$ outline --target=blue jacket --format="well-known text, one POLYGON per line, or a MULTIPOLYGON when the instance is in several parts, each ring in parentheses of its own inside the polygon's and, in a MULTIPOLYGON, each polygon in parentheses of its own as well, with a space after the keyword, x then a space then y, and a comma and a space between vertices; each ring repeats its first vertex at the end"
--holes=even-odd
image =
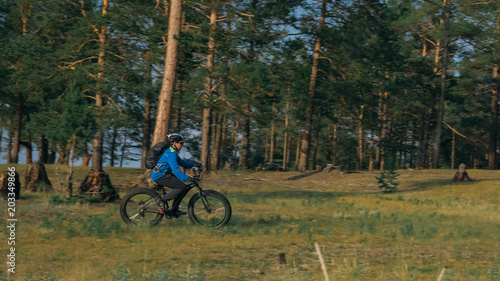
POLYGON ((153 181, 155 181, 169 173, 173 173, 177 178, 183 182, 187 181, 190 177, 183 172, 179 167, 180 166, 188 169, 193 168, 195 164, 191 162, 186 161, 180 158, 177 151, 171 147, 168 147, 165 151, 152 171, 151 177, 153 181), (155 173, 155 170, 160 171, 155 173))

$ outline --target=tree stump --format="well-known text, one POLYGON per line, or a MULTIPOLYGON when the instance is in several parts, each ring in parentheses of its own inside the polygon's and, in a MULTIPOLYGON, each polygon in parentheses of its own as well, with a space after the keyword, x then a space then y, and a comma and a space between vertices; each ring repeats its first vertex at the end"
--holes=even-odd
POLYGON ((47 175, 44 164, 39 161, 35 161, 37 162, 33 162, 28 166, 25 177, 26 187, 29 190, 35 192, 39 189, 42 191, 48 191, 52 190, 52 185, 47 175))
POLYGON ((101 172, 89 172, 84 180, 79 187, 80 193, 85 196, 93 197, 102 196, 102 201, 107 202, 113 201, 119 197, 115 189, 112 185, 110 180, 108 174, 101 172))
POLYGON ((20 198, 20 193, 21 185, 19 177, 19 174, 16 172, 9 172, 3 171, 5 172, 0 172, 0 193, 4 198, 8 198, 8 194, 12 192, 12 185, 10 191, 9 188, 9 179, 10 177, 10 182, 14 182, 14 190, 15 198, 18 199, 20 198), (12 176, 14 179, 14 181, 12 181, 12 176))
POLYGON ((462 164, 460 164, 457 172, 454 177, 453 181, 460 181, 467 182, 472 181, 468 174, 466 170, 466 166, 463 162, 462 164))

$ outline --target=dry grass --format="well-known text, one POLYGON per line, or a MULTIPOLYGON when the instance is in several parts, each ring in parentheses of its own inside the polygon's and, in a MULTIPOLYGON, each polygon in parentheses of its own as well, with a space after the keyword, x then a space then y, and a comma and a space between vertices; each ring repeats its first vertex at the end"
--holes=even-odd
MULTIPOLYGON (((478 181, 470 183, 452 183, 453 170, 410 170, 399 171, 400 193, 382 194, 377 187, 376 177, 379 172, 367 172, 344 174, 337 172, 328 173, 228 172, 211 173, 205 177, 204 188, 218 190, 228 197, 233 207, 233 218, 227 227, 220 229, 209 229, 191 224, 187 217, 171 221, 163 221, 157 228, 141 229, 125 225, 120 219, 117 204, 51 204, 54 194, 38 193, 22 193, 23 199, 18 202, 19 229, 17 233, 18 272, 14 280, 129 280, 324 280, 314 243, 318 241, 331 280, 436 280, 445 267, 444 280, 499 280, 500 258, 500 171, 469 170, 469 175, 478 181), (286 264, 280 263, 279 254, 285 254, 286 264)), ((127 191, 125 187, 144 172, 140 169, 107 169, 114 184, 122 187, 121 196, 127 191)), ((86 173, 85 169, 79 167, 77 179, 83 179, 86 173)), ((53 177, 53 167, 48 167, 49 174, 53 177)))

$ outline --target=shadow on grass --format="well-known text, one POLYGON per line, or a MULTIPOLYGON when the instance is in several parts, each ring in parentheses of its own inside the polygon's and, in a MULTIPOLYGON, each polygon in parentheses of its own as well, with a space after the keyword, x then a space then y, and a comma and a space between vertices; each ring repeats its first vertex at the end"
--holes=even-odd
POLYGON ((475 180, 467 182, 461 182, 453 181, 453 179, 432 179, 434 180, 426 181, 410 181, 409 180, 408 185, 411 189, 411 191, 420 190, 426 190, 433 187, 440 187, 452 185, 468 185, 476 183, 482 181, 480 180, 475 180))
POLYGON ((343 192, 326 192, 316 191, 294 190, 288 190, 284 191, 274 191, 260 192, 252 194, 245 193, 241 192, 232 192, 226 194, 228 198, 231 202, 234 201, 240 203, 261 203, 262 200, 271 199, 311 199, 322 200, 331 199, 347 195, 353 193, 343 192))
POLYGON ((308 177, 321 172, 321 170, 317 170, 319 171, 308 172, 310 173, 305 173, 295 176, 291 177, 285 180, 294 181, 292 180, 297 180, 308 177))
POLYGON ((252 227, 256 229, 260 230, 264 227, 270 227, 285 226, 290 224, 294 224, 296 228, 309 228, 313 224, 317 224, 328 223, 332 221, 325 218, 309 218, 301 219, 290 217, 284 218, 279 215, 272 215, 267 218, 250 219, 246 217, 238 215, 233 215, 228 225, 232 227, 247 228, 252 227))

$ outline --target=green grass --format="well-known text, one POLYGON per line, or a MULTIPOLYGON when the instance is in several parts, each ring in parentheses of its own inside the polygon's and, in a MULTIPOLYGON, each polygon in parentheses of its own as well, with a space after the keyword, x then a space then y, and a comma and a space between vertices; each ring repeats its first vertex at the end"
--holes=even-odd
MULTIPOLYGON (((19 222, 16 237, 17 272, 14 280, 324 280, 314 243, 318 242, 331 280, 436 280, 445 267, 444 280, 500 280, 500 171, 469 170, 469 175, 478 181, 467 183, 452 183, 453 170, 424 170, 419 171, 398 171, 399 192, 389 194, 379 191, 377 181, 378 172, 311 174, 302 178, 300 173, 256 172, 234 173, 212 173, 205 177, 204 188, 217 190, 227 196, 233 206, 233 216, 228 226, 220 229, 210 229, 192 224, 186 216, 176 220, 165 220, 157 227, 142 229, 124 224, 119 217, 118 203, 105 204, 85 203, 65 200, 56 193, 32 193, 22 192, 17 211, 19 222), (280 263, 279 254, 285 254, 286 264, 280 263)), ((126 194, 128 183, 144 172, 140 169, 108 169, 112 183, 121 186, 120 195, 126 194)), ((86 172, 84 168, 78 167, 77 172, 82 180, 86 172)), ((7 279, 3 271, 0 280, 7 279)), ((3 218, 0 225, 7 224, 3 218)))

